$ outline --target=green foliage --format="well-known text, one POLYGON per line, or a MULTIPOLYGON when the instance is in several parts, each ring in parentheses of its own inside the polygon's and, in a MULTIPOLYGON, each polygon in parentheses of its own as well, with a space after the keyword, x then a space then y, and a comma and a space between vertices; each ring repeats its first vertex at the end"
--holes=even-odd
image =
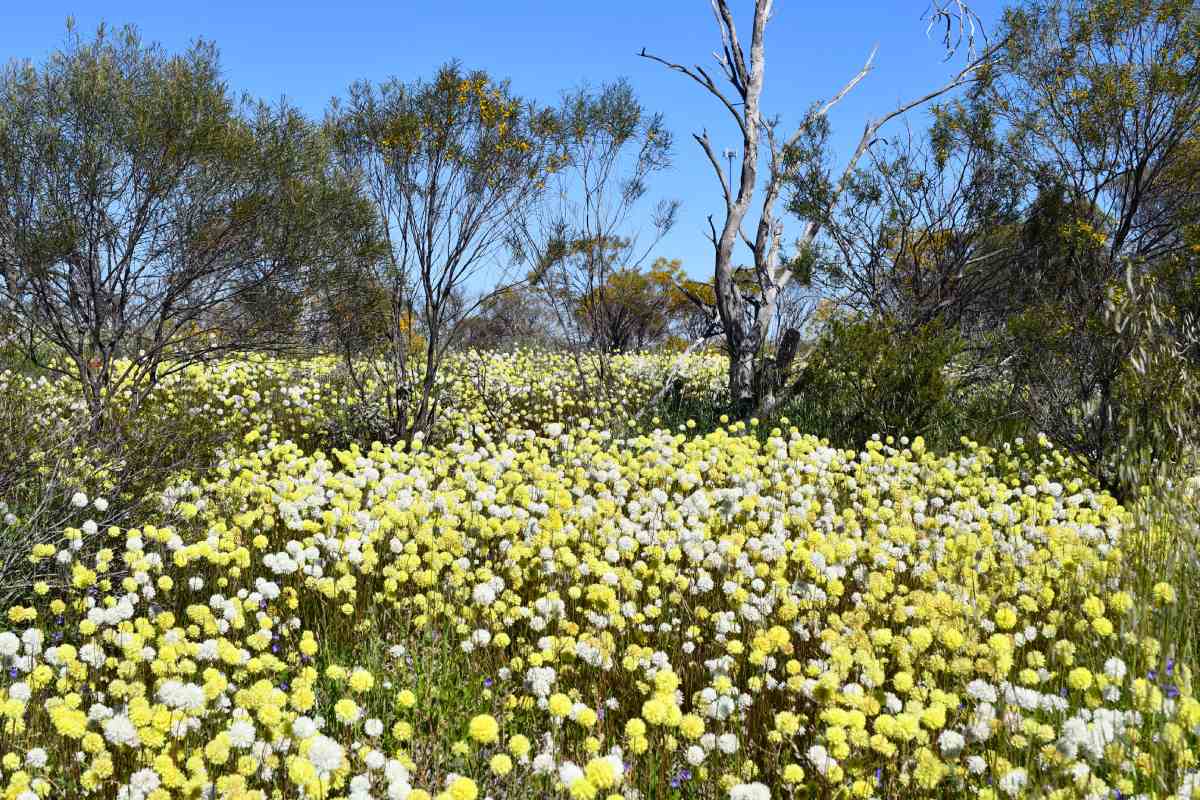
POLYGON ((428 431, 439 416, 442 390, 437 372, 449 349, 459 342, 473 307, 464 297, 473 279, 482 274, 510 243, 513 220, 525 214, 545 189, 547 179, 560 167, 554 146, 560 130, 555 115, 515 95, 507 84, 479 71, 468 72, 456 63, 448 63, 430 79, 408 82, 392 79, 377 85, 362 81, 351 86, 346 100, 334 99, 324 124, 341 172, 368 198, 384 244, 375 258, 348 280, 330 280, 319 294, 351 381, 365 398, 370 384, 385 387, 387 440, 401 440, 428 431), (374 345, 380 359, 356 359, 365 345, 374 345), (366 325, 360 322, 369 315, 377 319, 366 325))
POLYGON ((694 305, 678 287, 686 279, 680 262, 660 258, 646 271, 633 267, 622 267, 607 272, 604 281, 576 299, 575 315, 582 327, 590 333, 592 345, 610 352, 624 352, 641 349, 662 341, 674 323, 687 317, 694 305))
POLYGON ((359 246, 363 215, 354 187, 332 174, 325 140, 295 109, 239 101, 222 80, 215 46, 201 40, 177 55, 143 41, 132 26, 114 32, 103 27, 89 41, 70 29, 67 45, 40 64, 13 61, 0 71, 0 277, 0 300, 27 358, 76 382, 97 427, 113 423, 108 398, 129 387, 137 404, 168 371, 238 348, 280 346, 302 310, 305 271, 343 262, 359 246))
MULTIPOLYGON (((838 207, 825 220, 815 279, 868 319, 900 320, 912 331, 935 322, 963 339, 955 359, 955 416, 963 433, 988 441, 1043 432, 1113 492, 1129 497, 1190 446, 1197 419, 1196 277, 1200 271, 1195 223, 1200 217, 1200 147, 1200 18, 1193 3, 1170 0, 1101 3, 1095 0, 1034 0, 1014 6, 1005 15, 1000 59, 961 96, 937 105, 927 138, 873 148, 870 166, 849 177, 838 207)), ((792 201, 798 214, 818 207, 828 180, 805 180, 792 201)))
POLYGON ((1120 453, 1117 464, 1105 465, 1124 489, 1130 490, 1158 480, 1185 477, 1179 466, 1187 464, 1200 445, 1200 323, 1193 310, 1181 305, 1189 300, 1157 274, 1134 275, 1131 271, 1124 286, 1111 291, 1105 321, 1122 347, 1122 361, 1114 391, 1121 406, 1120 453))
POLYGON ((644 109, 627 81, 620 80, 594 88, 587 86, 565 93, 552 112, 554 167, 545 196, 534 213, 516 223, 512 241, 515 256, 527 266, 529 284, 539 295, 557 324, 554 333, 574 348, 590 347, 596 357, 646 346, 664 335, 669 317, 659 306, 669 296, 669 279, 679 274, 678 264, 659 270, 661 258, 647 275, 642 266, 655 244, 673 224, 677 203, 661 201, 647 211, 655 233, 650 242, 640 237, 645 220, 641 212, 650 176, 670 166, 672 137, 661 116, 644 109))
POLYGON ((1200 560, 1196 555, 1200 550, 1200 482, 1195 478, 1196 460, 1194 451, 1167 474, 1158 476, 1125 502, 1133 517, 1126 549, 1128 556, 1127 578, 1141 596, 1151 596, 1152 587, 1160 581, 1170 582, 1187 601, 1169 608, 1165 615, 1145 615, 1144 628, 1165 644, 1168 659, 1177 660, 1193 660, 1200 656, 1200 617, 1193 601, 1200 596, 1200 560))
POLYGON ((794 402, 782 411, 804 430, 829 439, 835 446, 859 447, 875 434, 892 433, 945 438, 951 434, 945 421, 952 416, 951 388, 944 372, 959 347, 958 336, 932 325, 910 331, 891 321, 833 318, 825 324, 798 378, 800 389, 794 402))

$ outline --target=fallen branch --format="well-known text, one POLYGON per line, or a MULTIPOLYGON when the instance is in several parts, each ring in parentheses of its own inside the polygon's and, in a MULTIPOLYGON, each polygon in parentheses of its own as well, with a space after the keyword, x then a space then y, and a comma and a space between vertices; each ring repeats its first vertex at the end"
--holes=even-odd
MULTIPOLYGON (((673 385, 687 357, 699 349, 720 339, 724 336, 723 331, 718 330, 715 332, 708 332, 688 346, 676 359, 672 366, 662 387, 652 398, 645 403, 631 419, 631 423, 635 423, 652 407, 658 405, 673 385)), ((717 320, 710 321, 709 331, 719 326, 717 320)))

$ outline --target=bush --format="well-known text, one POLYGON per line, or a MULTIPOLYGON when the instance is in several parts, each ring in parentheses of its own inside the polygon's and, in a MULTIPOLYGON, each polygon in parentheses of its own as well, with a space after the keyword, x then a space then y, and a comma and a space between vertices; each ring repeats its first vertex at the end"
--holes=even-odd
POLYGON ((878 432, 921 434, 935 443, 949 442, 965 432, 957 423, 946 371, 959 346, 958 337, 931 324, 911 331, 890 320, 876 321, 834 318, 826 323, 799 375, 800 391, 784 413, 803 430, 824 437, 836 446, 859 447, 878 432))

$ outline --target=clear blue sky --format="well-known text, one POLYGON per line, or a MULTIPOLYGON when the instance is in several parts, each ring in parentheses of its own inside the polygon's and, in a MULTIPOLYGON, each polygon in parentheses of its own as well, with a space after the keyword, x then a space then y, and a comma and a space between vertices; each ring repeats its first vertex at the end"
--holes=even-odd
MULTIPOLYGON (((232 88, 270 101, 284 97, 316 117, 352 80, 426 76, 450 58, 510 80, 518 93, 551 103, 563 89, 627 77, 649 109, 663 112, 676 137, 675 165, 652 185, 653 195, 678 198, 683 204, 678 224, 659 246, 659 254, 681 258, 693 276, 710 275, 712 258, 705 217, 720 210, 718 187, 691 133, 707 126, 718 150, 737 143, 727 115, 702 89, 683 76, 635 55, 642 47, 678 62, 710 64, 720 38, 707 0, 507 0, 201 0, 192 3, 175 0, 0 0, 0 60, 31 58, 38 61, 64 42, 66 17, 74 16, 81 32, 90 33, 99 22, 137 24, 144 37, 176 51, 198 36, 217 43, 226 79, 232 88)), ((951 73, 936 35, 927 40, 921 16, 928 0, 844 0, 838 3, 778 0, 766 41, 765 109, 792 123, 815 99, 830 97, 860 68, 873 44, 879 45, 875 71, 831 114, 835 143, 844 157, 858 140, 865 119, 943 82, 951 73)), ((1002 8, 1001 0, 977 0, 971 4, 992 31, 1002 8)), ((924 128, 928 117, 919 111, 908 117, 914 128, 924 128)), ((734 0, 734 8, 751 9, 752 0, 734 0)), ((749 30, 748 13, 742 13, 741 31, 749 30)))

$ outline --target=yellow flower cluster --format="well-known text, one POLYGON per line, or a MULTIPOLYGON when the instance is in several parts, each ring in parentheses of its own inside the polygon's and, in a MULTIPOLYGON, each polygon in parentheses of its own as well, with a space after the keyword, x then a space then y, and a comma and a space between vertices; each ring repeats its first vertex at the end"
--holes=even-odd
MULTIPOLYGON (((449 380, 461 403, 439 445, 355 447, 325 454, 288 437, 280 408, 250 419, 241 450, 211 475, 176 483, 163 494, 161 518, 133 528, 107 528, 97 549, 73 547, 74 537, 31 555, 48 570, 45 590, 8 610, 0 641, 0 797, 51 797, 464 800, 487 797, 667 797, 670 786, 703 797, 1082 797, 1140 793, 1189 797, 1200 784, 1200 712, 1189 665, 1176 663, 1132 623, 1138 600, 1120 585, 1129 515, 1108 496, 1093 490, 1043 445, 933 455, 920 440, 876 440, 859 452, 839 450, 793 429, 762 431, 737 423, 703 435, 666 430, 616 437, 601 410, 536 383, 549 370, 569 385, 570 367, 529 353, 493 357, 482 374, 528 393, 516 423, 486 427, 485 397, 464 362, 449 380)), ((670 361, 624 363, 627 387, 645 397, 670 361)), ((697 386, 721 379, 706 356, 690 372, 697 386)), ((1178 600, 1164 583, 1147 600, 1157 614, 1178 600)), ((276 369, 259 361, 241 374, 276 369)))

